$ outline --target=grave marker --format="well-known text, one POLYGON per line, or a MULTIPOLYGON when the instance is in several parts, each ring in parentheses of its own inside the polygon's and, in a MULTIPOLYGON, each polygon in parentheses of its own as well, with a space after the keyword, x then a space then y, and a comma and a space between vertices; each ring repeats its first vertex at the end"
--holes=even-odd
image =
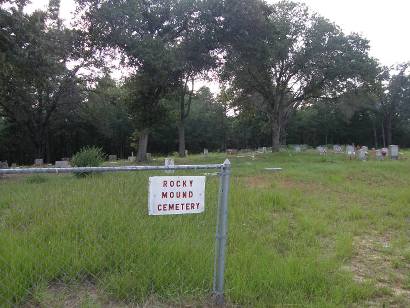
MULTIPOLYGON (((164 166, 167 167, 173 166, 175 165, 174 160, 175 159, 169 158, 165 158, 164 166)), ((166 173, 174 173, 174 170, 165 170, 166 173)))
POLYGON ((399 157, 399 149, 398 145, 391 145, 389 146, 390 152, 390 158, 394 160, 397 160, 399 157))
POLYGON ((352 145, 347 145, 346 148, 346 153, 349 158, 350 159, 354 158, 355 154, 356 155, 354 146, 352 145))
POLYGON ((322 146, 318 146, 317 149, 318 150, 320 155, 325 155, 327 154, 327 150, 326 148, 322 146))
POLYGON ((55 167, 58 168, 69 168, 70 166, 69 162, 64 160, 60 161, 56 161, 55 163, 55 167))
POLYGON ((339 154, 343 152, 341 151, 343 151, 341 146, 339 145, 334 145, 333 148, 334 153, 339 154))
POLYGON ((375 155, 377 160, 383 160, 382 151, 379 149, 375 151, 375 155))
POLYGON ((358 152, 358 156, 359 160, 363 161, 367 160, 367 151, 365 149, 361 148, 358 152))
POLYGON ((37 166, 42 166, 44 164, 44 160, 40 158, 39 159, 35 159, 34 161, 34 165, 37 166))

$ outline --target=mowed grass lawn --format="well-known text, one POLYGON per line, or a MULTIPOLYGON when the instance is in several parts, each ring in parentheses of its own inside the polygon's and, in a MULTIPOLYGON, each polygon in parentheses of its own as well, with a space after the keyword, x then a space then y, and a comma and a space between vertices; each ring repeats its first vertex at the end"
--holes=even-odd
MULTIPOLYGON (((349 161, 342 155, 329 154, 325 157, 312 153, 259 154, 255 158, 230 156, 232 164, 226 278, 226 296, 228 304, 249 307, 268 307, 276 305, 325 306, 410 306, 410 159, 410 152, 405 152, 401 161, 349 161), (280 173, 265 172, 264 167, 283 167, 280 173)), ((218 177, 208 173, 206 185, 206 210, 202 215, 148 217, 147 204, 148 176, 165 174, 160 172, 99 174, 80 179, 72 175, 17 176, 0 179, 0 306, 56 306, 152 305, 208 305, 211 300, 218 184, 218 177)), ((211 154, 207 157, 191 156, 176 163, 223 163, 224 154, 211 154)), ((203 171, 174 173, 202 175, 203 171)), ((158 159, 155 163, 162 164, 164 160, 158 159)))

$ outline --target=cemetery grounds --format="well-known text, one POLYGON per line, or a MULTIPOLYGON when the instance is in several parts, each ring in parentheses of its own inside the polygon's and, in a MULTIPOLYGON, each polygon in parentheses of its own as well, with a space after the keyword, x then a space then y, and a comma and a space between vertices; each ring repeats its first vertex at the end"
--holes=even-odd
MULTIPOLYGON (((320 156, 314 151, 301 153, 286 152, 274 154, 229 155, 232 165, 226 276, 226 298, 229 306, 264 307, 287 305, 308 307, 357 306, 410 307, 410 151, 404 151, 400 161, 348 161, 344 154, 320 156), (275 173, 263 170, 267 167, 282 167, 284 171, 275 173)), ((79 178, 72 175, 11 176, 0 179, 0 306, 47 307, 151 306, 210 305, 211 299, 218 182, 218 178, 211 170, 207 175, 206 209, 203 214, 153 217, 147 214, 148 176, 165 174, 160 172, 108 173, 79 178)), ((223 163, 226 154, 211 153, 207 156, 195 155, 176 160, 176 164, 223 163)), ((180 175, 189 174, 203 175, 203 171, 174 173, 180 175)), ((163 164, 164 158, 157 158, 152 164, 163 164)))

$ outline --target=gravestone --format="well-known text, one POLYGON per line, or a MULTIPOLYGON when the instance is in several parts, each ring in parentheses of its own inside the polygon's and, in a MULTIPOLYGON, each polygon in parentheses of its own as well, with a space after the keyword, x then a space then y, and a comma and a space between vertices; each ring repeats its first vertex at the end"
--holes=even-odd
POLYGON ((389 146, 390 152, 390 158, 394 160, 397 160, 399 157, 399 149, 398 145, 391 145, 389 146))
POLYGON ((387 157, 388 157, 389 153, 389 149, 387 148, 383 148, 382 147, 381 152, 383 159, 387 157))
POLYGON ((382 151, 379 149, 375 151, 376 160, 383 160, 382 151))
POLYGON ((347 145, 346 148, 346 153, 349 158, 350 159, 351 159, 356 155, 354 146, 352 145, 347 145))
POLYGON ((365 149, 361 148, 358 152, 358 156, 359 160, 364 161, 368 160, 367 159, 367 155, 368 153, 365 149))
MULTIPOLYGON (((174 160, 173 158, 165 158, 164 166, 167 167, 173 166, 175 165, 174 160)), ((166 173, 174 173, 175 170, 165 170, 166 173)))
POLYGON ((188 150, 185 150, 185 157, 188 157, 188 150))
POLYGON ((128 159, 129 162, 136 162, 136 156, 129 156, 128 159))
POLYGON ((267 148, 266 147, 262 147, 262 153, 267 153, 267 148))
POLYGON ((296 153, 300 153, 302 151, 302 147, 300 145, 296 145, 294 146, 294 150, 296 153))
POLYGON ((152 156, 151 153, 146 153, 146 157, 147 161, 151 161, 152 160, 152 156))
POLYGON ((203 155, 207 156, 208 154, 208 149, 204 148, 203 153, 203 155))
POLYGON ((327 153, 326 147, 320 146, 318 146, 317 149, 320 155, 326 155, 327 153))
POLYGON ((16 163, 12 163, 11 168, 17 168, 17 164, 16 163))
POLYGON ((238 152, 238 150, 236 149, 228 149, 226 150, 227 154, 232 155, 236 155, 238 152))
POLYGON ((341 146, 339 145, 334 145, 333 148, 334 153, 339 154, 343 152, 341 151, 343 151, 341 146))
POLYGON ((39 159, 35 159, 34 161, 34 165, 37 166, 42 166, 44 164, 44 160, 40 158, 39 159))
POLYGON ((117 155, 109 155, 108 158, 110 162, 115 161, 117 161, 117 155))
POLYGON ((55 167, 58 168, 69 168, 70 166, 69 162, 67 161, 61 160, 63 161, 56 161, 55 163, 55 167))
POLYGON ((9 168, 8 162, 6 161, 0 161, 0 168, 3 168, 1 169, 5 168, 9 168))

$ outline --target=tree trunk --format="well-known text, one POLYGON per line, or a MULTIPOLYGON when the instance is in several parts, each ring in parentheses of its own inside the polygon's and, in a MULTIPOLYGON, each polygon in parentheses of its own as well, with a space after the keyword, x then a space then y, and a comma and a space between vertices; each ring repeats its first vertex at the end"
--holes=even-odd
POLYGON ((178 129, 179 147, 179 156, 181 157, 185 157, 185 131, 184 122, 183 120, 178 123, 178 129))
POLYGON ((374 142, 374 147, 377 148, 378 148, 378 144, 377 133, 376 125, 373 121, 372 123, 373 124, 372 126, 373 130, 374 142))
POLYGON ((392 121, 390 117, 387 119, 386 128, 386 139, 387 145, 391 145, 392 143, 392 121))
POLYGON ((272 152, 278 152, 280 148, 280 126, 281 128, 280 123, 278 119, 272 119, 272 152))
POLYGON ((383 147, 386 147, 386 143, 385 132, 385 128, 383 120, 382 122, 382 135, 383 147))
POLYGON ((145 129, 140 132, 139 139, 138 147, 137 160, 141 162, 144 161, 146 161, 147 157, 147 148, 148 144, 149 130, 147 129, 145 129))

